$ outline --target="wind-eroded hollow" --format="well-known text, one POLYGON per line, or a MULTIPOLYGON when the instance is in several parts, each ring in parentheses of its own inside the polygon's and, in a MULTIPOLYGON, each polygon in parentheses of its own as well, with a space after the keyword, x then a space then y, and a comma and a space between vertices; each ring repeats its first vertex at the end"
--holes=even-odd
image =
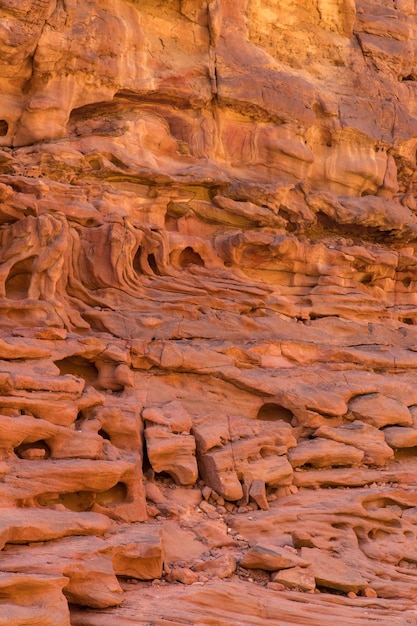
POLYGON ((61 375, 71 374, 85 380, 87 384, 92 384, 98 379, 98 371, 94 363, 80 356, 71 356, 54 362, 59 369, 61 375))
POLYGON ((202 258, 198 253, 194 251, 192 247, 187 247, 179 254, 178 261, 181 268, 185 268, 191 265, 195 265, 199 266, 204 267, 204 262, 202 258))
POLYGON ((6 295, 7 299, 19 300, 27 298, 33 271, 32 273, 32 268, 34 257, 30 257, 17 263, 12 267, 5 283, 6 295))
POLYGON ((29 443, 24 443, 15 448, 14 451, 17 456, 22 459, 29 460, 37 460, 48 459, 50 456, 50 449, 47 443, 43 439, 35 442, 29 443))
POLYGON ((271 421, 271 422, 280 420, 285 422, 291 424, 294 417, 293 413, 288 409, 276 403, 265 403, 259 410, 257 415, 257 419, 264 421, 271 421))

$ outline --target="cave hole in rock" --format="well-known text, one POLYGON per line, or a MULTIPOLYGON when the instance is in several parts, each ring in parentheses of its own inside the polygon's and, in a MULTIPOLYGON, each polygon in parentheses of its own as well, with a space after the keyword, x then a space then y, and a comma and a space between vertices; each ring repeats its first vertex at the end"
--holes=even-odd
POLYGON ((93 505, 95 498, 95 493, 92 491, 76 491, 72 493, 64 493, 59 496, 58 501, 59 503, 64 505, 67 510, 80 512, 83 511, 87 511, 93 505))
POLYGON ((77 415, 77 417, 73 424, 74 431, 75 430, 81 430, 81 426, 83 422, 84 422, 86 418, 81 410, 77 415))
MULTIPOLYGON (((277 447, 272 445, 263 445, 265 446, 261 446, 259 450, 259 454, 261 458, 266 458, 277 455, 277 447)), ((257 461, 256 457, 254 460, 257 461)))
POLYGON ((125 483, 119 481, 117 484, 107 490, 102 492, 96 493, 95 501, 102 506, 112 506, 126 502, 127 499, 128 489, 125 483))
POLYGON ((289 212, 281 208, 279 211, 279 216, 283 218, 283 219, 287 221, 286 230, 289 232, 295 232, 297 229, 297 224, 292 221, 294 219, 294 215, 293 215, 289 212))
POLYGON ((191 265, 195 265, 199 266, 204 267, 204 262, 202 258, 198 253, 194 251, 192 247, 186 247, 180 254, 178 258, 178 262, 181 268, 185 268, 191 265))
POLYGON ((379 496, 381 497, 376 496, 375 498, 371 497, 363 501, 362 506, 368 511, 373 511, 391 506, 398 506, 403 509, 409 508, 401 504, 395 500, 386 496, 379 496))
MULTIPOLYGON (((148 273, 149 269, 147 270, 143 268, 142 263, 145 253, 142 247, 140 245, 133 259, 133 267, 134 271, 138 274, 148 273)), ((160 276, 161 274, 158 268, 157 262, 154 253, 149 253, 151 254, 147 254, 147 263, 154 275, 160 276)), ((143 263, 146 265, 146 262, 143 263)))
POLYGON ((158 481, 168 485, 172 485, 176 483, 175 479, 170 473, 163 471, 162 472, 156 473, 155 474, 155 479, 158 481))
POLYGON ((157 275, 161 275, 157 265, 156 259, 154 254, 152 253, 148 255, 148 262, 149 266, 154 274, 157 275))
POLYGON ((294 418, 293 413, 288 409, 279 404, 275 403, 264 403, 260 408, 257 415, 257 419, 264 421, 271 421, 271 422, 280 420, 285 422, 291 424, 294 418))
POLYGON ((142 435, 142 470, 144 475, 149 479, 153 479, 155 475, 154 471, 150 462, 147 448, 146 439, 144 435, 142 435))
POLYGON ((248 317, 254 318, 261 317, 267 317, 268 314, 266 309, 265 308, 257 307, 255 306, 246 311, 240 314, 244 314, 248 317))
MULTIPOLYGON (((371 240, 381 243, 388 241, 390 236, 388 231, 381 231, 381 229, 375 226, 367 226, 360 224, 344 224, 335 220, 323 212, 319 210, 316 215, 317 221, 317 226, 328 233, 332 233, 338 236, 343 236, 355 239, 371 240)), ((361 197, 371 195, 371 196, 375 195, 375 189, 366 189, 361 192, 361 197)))
POLYGON ((114 165, 118 168, 124 170, 125 170, 129 169, 127 164, 126 164, 118 158, 113 154, 112 155, 111 153, 106 155, 107 159, 114 165))
POLYGON ((8 133, 9 125, 7 121, 3 119, 0 119, 0 136, 6 136, 8 133))
POLYGON ((406 448, 398 449, 394 450, 394 461, 406 461, 412 459, 416 459, 417 457, 417 447, 408 447, 410 448, 406 448))
POLYGON ((358 540, 359 545, 360 545, 368 540, 368 536, 367 531, 364 527, 358 526, 353 526, 352 529, 356 536, 358 540))
POLYGON ((411 277, 407 277, 402 280, 402 283, 406 289, 407 288, 411 285, 412 280, 411 277))
POLYGON ((92 170, 97 171, 101 169, 102 168, 102 164, 99 158, 95 157, 90 157, 92 158, 88 158, 87 161, 88 165, 90 166, 92 170))
POLYGON ((83 357, 79 356, 71 356, 54 362, 59 369, 61 375, 71 374, 80 378, 83 378, 87 384, 92 384, 98 379, 98 371, 94 363, 83 357))
MULTIPOLYGON (((83 106, 77 107, 72 109, 70 113, 69 119, 69 123, 76 121, 88 119, 91 115, 92 106, 90 105, 85 105, 83 106)), ((98 105, 96 105, 96 106, 98 110, 98 105)))
POLYGON ((372 540, 381 540, 390 538, 391 534, 389 530, 384 530, 380 528, 372 528, 368 533, 368 538, 372 540))
POLYGON ((32 270, 34 257, 30 257, 15 264, 11 269, 5 284, 6 298, 10 299, 19 300, 27 298, 32 276, 32 270))
POLYGON ((362 275, 358 282, 362 284, 369 284, 373 281, 373 277, 372 273, 366 273, 362 275))
POLYGON ((14 451, 17 456, 22 459, 31 460, 35 460, 48 459, 50 456, 50 449, 47 443, 43 439, 38 441, 29 443, 24 443, 15 448, 14 451))
POLYGON ((98 435, 100 436, 104 439, 109 441, 111 440, 110 436, 105 430, 101 429, 98 431, 98 435))
POLYGON ((142 248, 140 245, 137 250, 133 259, 133 268, 135 272, 139 274, 142 273, 141 260, 142 248))
POLYGON ((414 321, 413 318, 403 318, 401 321, 405 324, 410 325, 414 325, 414 321))
POLYGON ((67 509, 76 512, 83 512, 90 509, 95 500, 95 493, 91 491, 79 491, 60 494, 52 494, 48 493, 40 495, 36 499, 38 506, 47 508, 51 506, 62 505, 67 509))
POLYGON ((95 493, 91 491, 79 491, 71 493, 61 494, 58 499, 58 502, 63 504, 67 509, 77 512, 81 512, 90 509, 95 500, 95 493))

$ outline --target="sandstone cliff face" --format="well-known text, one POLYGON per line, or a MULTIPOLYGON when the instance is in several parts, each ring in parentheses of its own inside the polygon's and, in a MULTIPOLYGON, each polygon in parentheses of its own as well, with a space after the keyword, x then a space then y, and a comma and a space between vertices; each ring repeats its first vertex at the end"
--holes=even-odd
POLYGON ((417 593, 417 330, 416 266, 417 34, 415 0, 203 0, 0 0, 0 475, 0 624, 129 624, 276 624, 278 611, 282 624, 334 624, 335 614, 346 624, 416 624, 413 603, 417 593))

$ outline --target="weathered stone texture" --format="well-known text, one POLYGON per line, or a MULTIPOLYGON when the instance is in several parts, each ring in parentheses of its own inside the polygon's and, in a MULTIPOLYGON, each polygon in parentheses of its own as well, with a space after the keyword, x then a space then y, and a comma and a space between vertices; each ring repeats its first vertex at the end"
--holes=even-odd
POLYGON ((417 11, 414 0, 166 0, 0 0, 0 546, 0 624, 21 626, 31 623, 69 625, 68 601, 92 610, 73 609, 73 624, 124 624, 125 608, 94 612, 129 599, 137 623, 184 623, 188 612, 195 623, 268 625, 280 606, 282 624, 313 619, 326 623, 367 624, 370 610, 380 623, 413 624, 412 602, 416 595, 417 477, 417 304, 416 289, 417 11), (175 583, 207 585, 192 589, 163 617, 147 587, 154 583, 170 607, 175 583), (309 612, 290 600, 300 592, 311 592, 309 612), (263 601, 254 601, 247 585, 256 586, 263 601))

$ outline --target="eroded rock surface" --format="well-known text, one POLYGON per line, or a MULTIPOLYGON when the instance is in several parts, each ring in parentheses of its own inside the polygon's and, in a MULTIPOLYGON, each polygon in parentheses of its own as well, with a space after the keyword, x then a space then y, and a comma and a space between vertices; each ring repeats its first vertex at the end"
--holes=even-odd
POLYGON ((0 0, 0 548, 0 622, 9 626, 126 623, 260 624, 296 624, 353 624, 416 624, 417 564, 417 330, 416 270, 417 28, 413 0, 308 0, 301 2, 258 0, 87 0, 0 0))

